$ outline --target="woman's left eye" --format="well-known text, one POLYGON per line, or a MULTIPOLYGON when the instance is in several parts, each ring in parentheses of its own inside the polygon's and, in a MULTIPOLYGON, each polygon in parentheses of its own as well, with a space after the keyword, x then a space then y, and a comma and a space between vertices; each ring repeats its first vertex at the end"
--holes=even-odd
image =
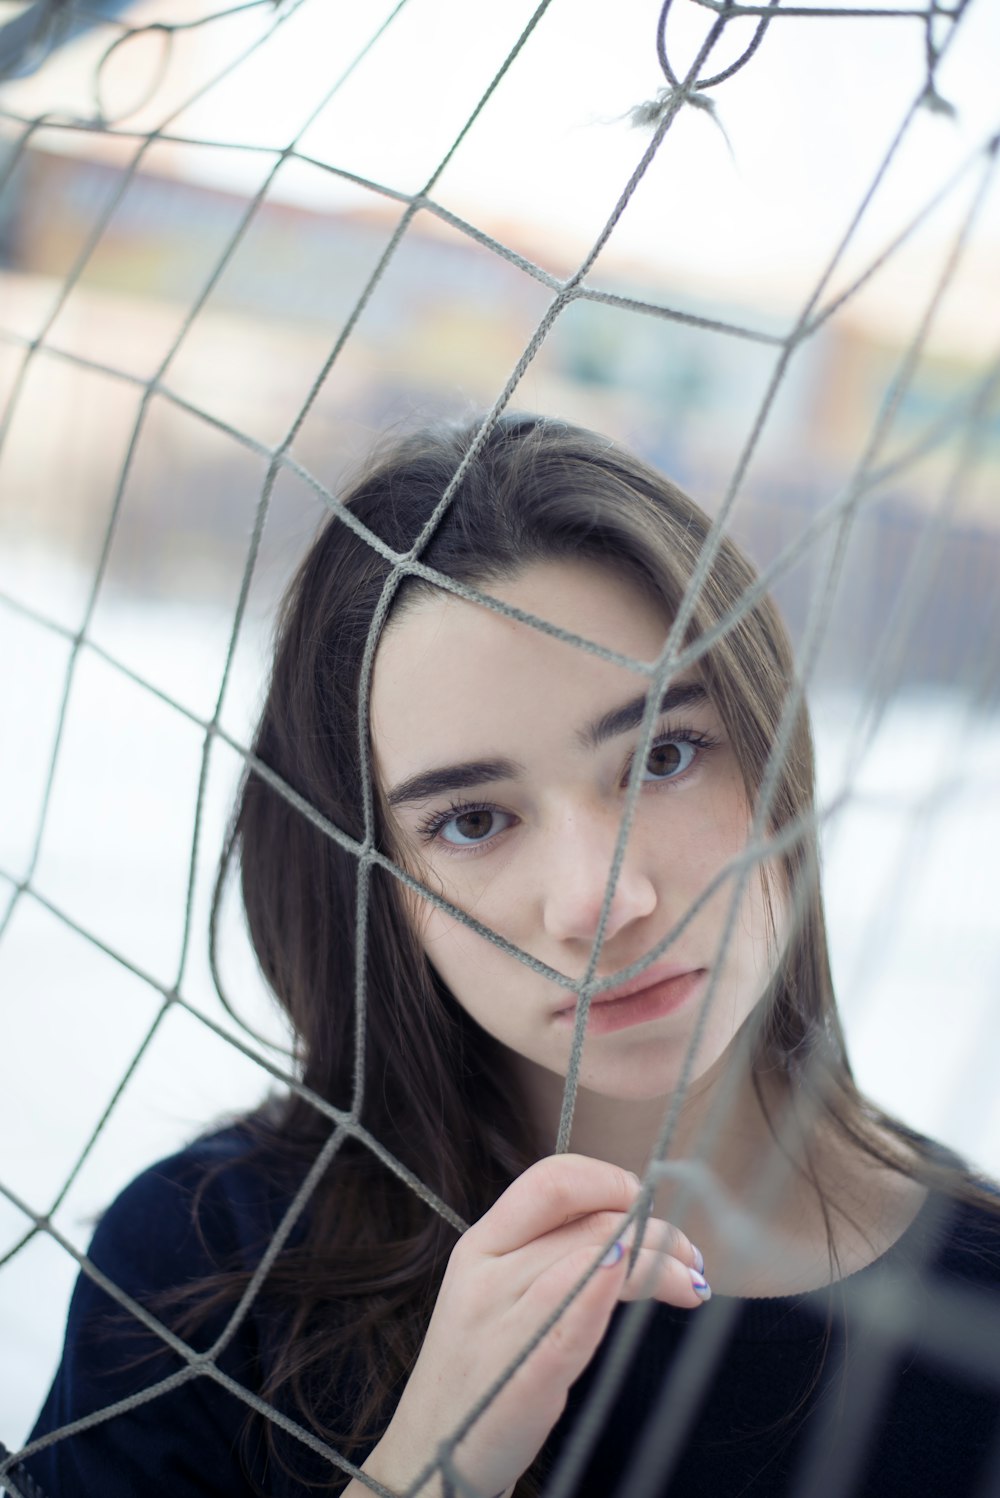
POLYGON ((489 843, 516 820, 509 814, 490 807, 469 806, 461 808, 455 808, 449 816, 439 820, 426 831, 431 837, 436 836, 452 848, 469 848, 489 843))
POLYGON ((654 744, 647 755, 645 769, 642 779, 646 781, 664 780, 676 778, 689 768, 696 756, 697 746, 688 740, 675 738, 669 738, 654 744))

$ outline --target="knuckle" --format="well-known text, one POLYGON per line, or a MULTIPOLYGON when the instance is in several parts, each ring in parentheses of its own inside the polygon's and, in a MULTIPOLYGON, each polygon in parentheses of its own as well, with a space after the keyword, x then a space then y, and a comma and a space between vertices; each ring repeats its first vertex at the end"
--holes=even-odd
POLYGON ((674 1303, 676 1284, 670 1267, 671 1261, 647 1252, 640 1252, 633 1272, 629 1280, 630 1296, 635 1299, 666 1298, 670 1303, 674 1303))
POLYGON ((623 1229, 625 1221, 623 1213, 606 1210, 589 1214, 584 1221, 584 1225, 587 1236, 595 1245, 605 1242, 611 1237, 616 1235, 623 1229))
POLYGON ((566 1216, 572 1215, 576 1194, 576 1173, 571 1162, 577 1157, 563 1156, 550 1156, 533 1165, 523 1179, 533 1175, 532 1187, 545 1197, 546 1201, 566 1216))
POLYGON ((467 1230, 457 1241, 452 1248, 446 1263, 443 1283, 467 1282, 475 1266, 483 1257, 483 1245, 474 1227, 467 1230))
POLYGON ((447 1268, 449 1272, 454 1267, 459 1268, 463 1265, 474 1251, 474 1242, 470 1243, 470 1238, 475 1232, 474 1226, 461 1235, 453 1246, 447 1260, 447 1268))
POLYGON ((669 1241, 667 1245, 666 1251, 686 1265, 693 1265, 695 1261, 695 1255, 693 1245, 684 1233, 675 1228, 671 1228, 669 1241))
POLYGON ((520 1179, 532 1178, 532 1185, 544 1193, 551 1204, 568 1218, 578 1215, 581 1190, 587 1182, 592 1193, 597 1182, 609 1201, 632 1204, 640 1188, 637 1177, 620 1166, 590 1157, 567 1152, 559 1155, 550 1155, 532 1165, 520 1179))
POLYGON ((567 1318, 565 1314, 549 1329, 548 1337, 551 1351, 566 1361, 573 1363, 579 1359, 581 1339, 576 1328, 567 1324, 567 1318))
POLYGON ((632 1200, 643 1188, 639 1177, 621 1167, 615 1167, 618 1175, 620 1177, 622 1190, 627 1199, 632 1200))
POLYGON ((550 1352, 575 1369, 579 1369, 588 1360, 599 1342, 606 1318, 579 1292, 548 1331, 547 1336, 550 1352))
POLYGON ((641 1189, 641 1182, 635 1174, 616 1164, 601 1161, 601 1166, 607 1173, 610 1192, 618 1199, 632 1203, 641 1189))
POLYGON ((699 1306, 702 1302, 693 1287, 688 1266, 676 1258, 665 1256, 654 1257, 641 1253, 636 1269, 629 1282, 629 1296, 634 1299, 655 1299, 684 1309, 699 1306))
POLYGON ((650 1218, 646 1222, 637 1225, 637 1235, 643 1248, 687 1262, 694 1262, 693 1251, 689 1241, 683 1233, 670 1223, 656 1218, 650 1218))

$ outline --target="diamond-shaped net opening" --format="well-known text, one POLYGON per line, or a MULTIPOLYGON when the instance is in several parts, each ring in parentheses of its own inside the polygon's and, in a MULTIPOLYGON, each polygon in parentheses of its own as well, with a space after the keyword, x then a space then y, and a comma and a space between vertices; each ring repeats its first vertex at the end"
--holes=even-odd
MULTIPOLYGON (((366 1125, 366 946, 373 877, 385 876, 579 999, 553 1152, 572 1149, 586 1028, 641 787, 630 772, 605 894, 583 977, 553 971, 391 856, 379 842, 367 699, 378 629, 398 590, 417 579, 602 659, 601 644, 440 572, 423 559, 468 474, 514 410, 540 408, 610 433, 681 477, 711 516, 658 657, 620 660, 645 696, 634 765, 652 748, 661 697, 772 591, 790 619, 798 665, 757 790, 748 844, 717 877, 728 901, 720 952, 739 941, 742 897, 762 864, 817 834, 826 866, 835 974, 861 1085, 987 1171, 998 1172, 995 876, 987 860, 998 819, 1000 591, 996 156, 995 19, 974 6, 808 7, 690 1, 673 9, 497 6, 495 16, 417 0, 345 14, 316 0, 255 0, 213 12, 188 0, 120 5, 33 1, 0 9, 0 360, 6 824, 1 848, 6 1143, 0 1155, 0 1299, 5 1307, 3 1479, 12 1494, 38 1491, 21 1460, 202 1378, 317 1456, 331 1481, 357 1464, 221 1364, 340 1152, 349 1147, 399 1178, 454 1235, 466 1220, 366 1125), (386 580, 364 659, 357 741, 361 794, 353 829, 339 827, 251 750, 277 601, 322 518, 359 532, 341 495, 374 433, 464 416, 465 446, 412 546, 380 545, 386 580), (250 1109, 268 1088, 295 1095, 322 1120, 325 1139, 207 1352, 105 1276, 86 1254, 93 1217, 134 1173, 225 1109, 250 1109), (353 1093, 332 1099, 309 1086, 293 1034, 269 1004, 231 888, 212 877, 235 788, 248 769, 346 853, 358 869, 353 1093), (78 1270, 173 1353, 175 1372, 24 1447, 58 1349, 66 1295, 78 1270), (774 830, 773 812, 807 690, 819 729, 820 795, 809 819, 774 830), (689 637, 729 536, 753 554, 761 576, 711 628, 689 637)), ((949 1377, 996 1389, 1000 1374, 998 1305, 932 1282, 917 1250, 885 1280, 845 1279, 837 1313, 866 1358, 844 1407, 814 1419, 793 1475, 801 1494, 854 1493, 918 1299, 924 1347, 949 1377)), ((622 1477, 622 1493, 666 1492, 739 1304, 721 1296, 684 1345, 622 1477)), ((649 1143, 638 1224, 665 1180, 754 1255, 750 1221, 717 1180, 701 1154, 676 1151, 676 1129, 716 987, 708 983, 679 1082, 649 1143)), ((570 1494, 649 1321, 648 1298, 622 1315, 545 1492, 570 1494)), ((597 1271, 595 1263, 454 1425, 409 1490, 441 1473, 446 1492, 479 1493, 460 1442, 597 1271)), ((778 1149, 752 1183, 760 1203, 788 1176, 778 1149)), ((1000 1491, 1000 1443, 982 1465, 982 1494, 1000 1491)), ((696 901, 643 961, 660 958, 698 912, 696 901)))

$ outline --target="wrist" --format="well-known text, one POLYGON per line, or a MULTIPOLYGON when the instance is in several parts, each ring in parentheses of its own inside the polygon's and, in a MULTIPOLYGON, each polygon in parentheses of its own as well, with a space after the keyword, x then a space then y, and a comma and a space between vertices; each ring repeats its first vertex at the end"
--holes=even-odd
MULTIPOLYGON (((426 1456, 418 1463, 414 1461, 411 1447, 394 1438, 391 1424, 359 1469, 394 1494, 404 1494, 418 1475, 428 1464, 430 1457, 426 1456)), ((440 1472, 435 1472, 419 1490, 419 1498, 444 1498, 444 1488, 440 1472)))

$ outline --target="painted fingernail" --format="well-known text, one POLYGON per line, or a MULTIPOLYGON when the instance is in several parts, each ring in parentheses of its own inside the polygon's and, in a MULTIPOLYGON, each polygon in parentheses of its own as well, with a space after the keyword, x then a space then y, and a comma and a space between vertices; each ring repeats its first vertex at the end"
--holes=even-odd
POLYGON ((690 1269, 689 1272, 693 1287, 703 1301, 707 1301, 711 1298, 712 1292, 710 1286, 701 1273, 694 1269, 690 1269))
POLYGON ((616 1240, 605 1253, 600 1262, 601 1267, 612 1267, 620 1262, 625 1252, 625 1247, 621 1240, 616 1240))
POLYGON ((695 1260, 695 1267, 699 1274, 703 1274, 705 1265, 703 1256, 700 1250, 695 1244, 691 1245, 695 1260))

